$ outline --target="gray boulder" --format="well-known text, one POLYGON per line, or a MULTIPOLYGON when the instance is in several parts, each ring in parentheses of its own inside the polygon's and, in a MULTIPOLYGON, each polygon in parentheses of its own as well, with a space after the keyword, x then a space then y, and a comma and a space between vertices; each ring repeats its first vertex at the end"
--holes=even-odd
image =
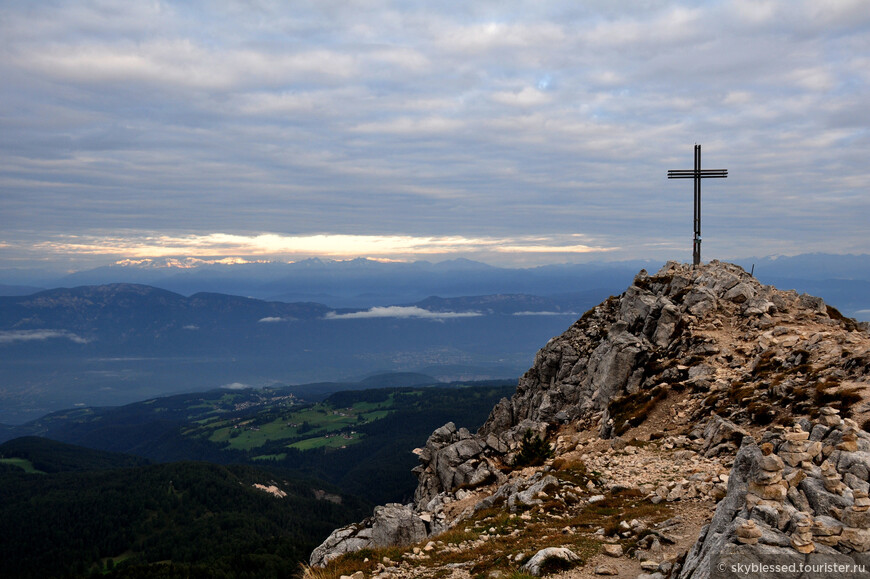
POLYGON ((311 553, 309 564, 314 567, 323 567, 332 560, 344 554, 354 552, 371 546, 370 529, 366 529, 356 524, 334 530, 325 541, 311 553))
POLYGON ((701 448, 701 452, 708 457, 719 454, 724 449, 729 449, 733 450, 739 447, 744 437, 748 435, 746 431, 730 421, 714 414, 711 417, 704 429, 703 436, 703 444, 701 448))
POLYGON ((475 512, 491 508, 504 503, 510 512, 514 512, 521 507, 528 507, 545 502, 537 496, 542 493, 551 495, 561 487, 558 479, 551 475, 544 475, 541 471, 526 479, 521 478, 504 484, 492 495, 479 501, 474 508, 475 512))
POLYGON ((581 562, 581 558, 569 549, 561 547, 550 547, 537 552, 522 568, 530 574, 536 576, 541 576, 543 567, 548 561, 557 560, 569 566, 575 565, 581 562))
POLYGON ((825 488, 821 479, 813 477, 808 477, 799 483, 799 488, 804 494, 812 510, 817 514, 829 517, 832 513, 832 508, 842 508, 847 506, 851 503, 845 497, 828 492, 825 488))
POLYGON ((371 531, 371 544, 376 547, 382 547, 396 545, 400 546, 413 544, 424 540, 427 536, 426 526, 422 519, 409 507, 396 503, 375 507, 371 531))
POLYGON ((311 554, 309 564, 313 567, 322 567, 339 556, 366 548, 399 545, 407 545, 422 541, 428 536, 425 522, 410 507, 399 504, 387 504, 389 505, 375 507, 373 516, 358 524, 350 525, 336 530, 319 546, 311 554))
POLYGON ((457 430, 453 423, 448 423, 435 431, 428 439, 425 447, 417 453, 421 463, 411 471, 418 477, 418 485, 415 494, 415 504, 424 507, 441 493, 450 493, 461 487, 472 487, 491 481, 499 481, 504 477, 497 468, 492 468, 486 454, 503 454, 509 450, 509 445, 503 438, 495 435, 473 435, 464 428, 457 430))

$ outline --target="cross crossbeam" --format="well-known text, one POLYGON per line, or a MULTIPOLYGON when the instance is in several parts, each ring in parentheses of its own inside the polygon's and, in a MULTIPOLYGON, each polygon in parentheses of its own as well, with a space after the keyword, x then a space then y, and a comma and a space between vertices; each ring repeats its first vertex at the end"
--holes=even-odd
POLYGON ((699 175, 702 178, 727 178, 727 169, 718 169, 716 170, 703 170, 699 172, 695 172, 694 170, 668 170, 668 178, 694 178, 699 175))
POLYGON ((701 180, 707 178, 727 178, 727 169, 713 169, 701 170, 701 145, 696 144, 694 154, 694 169, 690 170, 668 170, 668 179, 694 179, 694 230, 693 253, 693 265, 699 265, 701 260, 700 256, 701 242, 701 180))

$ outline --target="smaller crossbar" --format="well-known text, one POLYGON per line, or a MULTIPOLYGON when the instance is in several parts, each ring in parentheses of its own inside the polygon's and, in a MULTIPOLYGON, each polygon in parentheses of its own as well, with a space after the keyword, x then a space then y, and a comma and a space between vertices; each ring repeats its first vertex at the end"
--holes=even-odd
POLYGON ((699 171, 689 170, 668 170, 668 178, 694 178, 698 177, 703 178, 727 178, 727 169, 720 170, 703 170, 699 171))

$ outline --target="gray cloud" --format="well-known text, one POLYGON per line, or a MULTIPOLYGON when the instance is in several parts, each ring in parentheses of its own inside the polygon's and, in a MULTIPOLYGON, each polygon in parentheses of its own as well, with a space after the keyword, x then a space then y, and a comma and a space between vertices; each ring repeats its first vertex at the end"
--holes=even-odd
MULTIPOLYGON (((705 249, 710 256, 813 251, 869 252, 866 230, 870 114, 866 109, 870 71, 870 13, 861 1, 651 2, 640 6, 609 2, 477 2, 461 7, 434 4, 411 9, 398 2, 231 2, 103 2, 3 3, 0 24, 0 106, 8 113, 0 118, 0 214, 5 215, 0 263, 102 254, 40 250, 69 235, 94 238, 231 234, 509 237, 580 234, 617 253, 598 255, 541 253, 540 262, 600 258, 684 258, 691 234, 690 185, 665 179, 667 169, 690 167, 693 142, 704 144, 704 166, 730 169, 728 181, 705 185, 705 249)), ((486 255, 499 262, 513 259, 506 253, 486 255)))

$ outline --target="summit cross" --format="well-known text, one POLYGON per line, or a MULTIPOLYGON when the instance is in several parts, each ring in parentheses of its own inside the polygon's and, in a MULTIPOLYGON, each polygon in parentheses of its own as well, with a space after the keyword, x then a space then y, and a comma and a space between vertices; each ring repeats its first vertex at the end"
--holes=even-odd
POLYGON ((701 261, 700 253, 701 247, 701 179, 708 178, 727 178, 727 169, 715 169, 701 170, 701 145, 696 144, 694 151, 694 169, 690 170, 668 170, 668 179, 694 179, 694 230, 693 253, 693 265, 699 265, 701 261))

